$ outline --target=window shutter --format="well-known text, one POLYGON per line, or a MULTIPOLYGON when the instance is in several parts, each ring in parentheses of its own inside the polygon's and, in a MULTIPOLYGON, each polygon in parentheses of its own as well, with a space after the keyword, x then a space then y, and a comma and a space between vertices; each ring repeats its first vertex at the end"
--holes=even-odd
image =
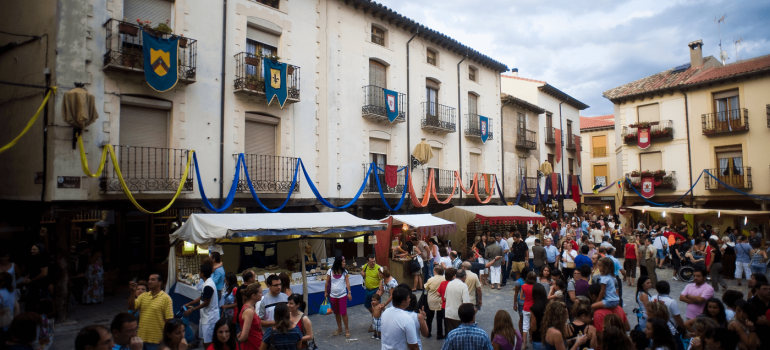
POLYGON ((369 152, 372 153, 382 154, 387 155, 388 145, 388 141, 374 138, 370 138, 369 141, 369 152))
POLYGON ((246 120, 245 131, 245 154, 251 154, 275 156, 276 154, 276 126, 269 124, 250 120, 246 120))
POLYGON ((426 79, 426 87, 430 88, 431 89, 440 90, 440 83, 430 79, 426 79))
POLYGON ((442 149, 434 147, 432 147, 432 151, 434 156, 430 159, 427 165, 427 167, 432 168, 440 168, 440 157, 442 149))
POLYGON ((473 174, 478 173, 479 171, 479 167, 481 156, 480 154, 470 153, 470 170, 471 176, 472 178, 473 174))
POLYGON ((734 89, 729 91, 717 93, 713 94, 713 98, 716 99, 720 99, 727 98, 731 97, 738 96, 739 91, 738 89, 734 89))
POLYGON ((369 84, 372 85, 384 88, 387 88, 386 82, 386 78, 385 73, 386 69, 384 65, 374 61, 369 61, 369 84))
POLYGON ((126 105, 121 105, 120 114, 119 144, 123 146, 146 147, 151 147, 164 148, 168 147, 168 111, 159 109, 126 105))
POLYGON ((261 30, 250 26, 247 26, 247 39, 253 40, 276 48, 280 46, 280 36, 270 33, 261 30))
POLYGON ((641 171, 647 170, 654 171, 663 169, 662 162, 662 152, 653 152, 651 153, 644 153, 640 154, 641 171))
POLYGON ((660 111, 659 104, 655 103, 650 105, 642 106, 638 107, 638 118, 639 122, 654 122, 660 120, 660 111))
POLYGON ((469 93, 468 96, 468 112, 471 114, 477 114, 477 96, 469 93))
POLYGON ((170 23, 172 12, 172 2, 161 0, 124 0, 124 7, 123 16, 129 22, 134 24, 137 18, 143 21, 151 20, 151 26, 154 27, 161 23, 165 23, 168 19, 170 25, 170 23))

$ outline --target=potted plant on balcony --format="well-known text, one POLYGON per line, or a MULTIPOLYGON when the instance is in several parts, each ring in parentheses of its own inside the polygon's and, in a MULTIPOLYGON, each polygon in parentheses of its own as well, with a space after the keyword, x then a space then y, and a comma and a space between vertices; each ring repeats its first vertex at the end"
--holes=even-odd
POLYGON ((119 22, 118 27, 118 29, 119 33, 127 35, 134 37, 138 35, 139 29, 140 28, 131 24, 130 24, 126 18, 124 18, 123 21, 119 22))
POLYGON ((674 182, 672 174, 667 176, 665 176, 661 179, 661 183, 660 188, 664 188, 669 189, 673 188, 674 182))
POLYGON ((260 86, 264 86, 264 80, 260 76, 255 74, 256 75, 247 75, 245 83, 247 89, 252 90, 258 90, 259 85, 260 86))
POLYGON ((630 173, 631 178, 632 177, 639 177, 640 173, 638 170, 635 170, 630 173))
POLYGON ((634 142, 637 140, 637 136, 634 134, 625 134, 624 137, 624 141, 625 143, 634 142))
POLYGON ((643 177, 653 177, 655 173, 649 170, 643 170, 645 171, 641 171, 640 176, 643 177))
POLYGON ((178 46, 181 48, 187 48, 188 41, 189 40, 182 35, 184 34, 181 34, 177 37, 179 38, 179 42, 178 46))
POLYGON ((259 66, 262 55, 260 53, 250 54, 247 53, 244 58, 244 63, 250 65, 255 66, 259 66))
POLYGON ((141 49, 131 46, 127 46, 122 48, 122 62, 124 66, 131 68, 136 68, 137 64, 143 60, 143 54, 141 49))

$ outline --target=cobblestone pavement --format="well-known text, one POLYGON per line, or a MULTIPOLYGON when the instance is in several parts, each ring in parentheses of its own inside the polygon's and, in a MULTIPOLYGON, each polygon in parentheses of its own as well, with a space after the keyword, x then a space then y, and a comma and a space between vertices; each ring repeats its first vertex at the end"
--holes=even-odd
MULTIPOLYGON (((371 338, 371 333, 366 332, 371 323, 371 316, 363 306, 356 306, 348 309, 351 338, 356 340, 346 341, 343 334, 332 338, 331 334, 336 330, 336 322, 333 315, 313 315, 309 317, 313 326, 316 341, 320 349, 341 348, 349 348, 354 347, 359 350, 370 349, 380 349, 380 342, 371 338)), ((78 305, 73 308, 72 315, 73 321, 57 324, 55 333, 54 348, 60 350, 71 349, 74 343, 75 335, 80 328, 93 323, 108 325, 114 315, 124 310, 128 290, 121 290, 116 296, 105 297, 105 301, 102 305, 82 306, 78 305)), ((510 279, 509 284, 501 290, 492 290, 486 286, 483 290, 483 305, 476 317, 476 324, 487 332, 491 332, 495 313, 499 310, 507 310, 513 318, 514 324, 518 325, 518 315, 512 310, 513 288, 510 279)), ((630 287, 624 284, 623 291, 624 308, 632 328, 637 324, 637 319, 632 310, 637 307, 634 294, 636 287, 630 287)), ((658 279, 668 281, 671 286, 671 296, 676 299, 686 286, 684 282, 671 280, 673 269, 657 270, 658 279)), ((443 342, 435 339, 435 332, 436 326, 434 321, 431 338, 422 338, 422 349, 440 349, 443 342)), ((746 294, 748 290, 745 280, 742 287, 736 287, 736 280, 727 280, 728 285, 733 289, 739 290, 746 294)), ((680 309, 684 312, 687 305, 679 301, 680 309)), ((721 299, 722 292, 718 292, 715 296, 721 299)), ((651 294, 656 294, 653 288, 651 294)))

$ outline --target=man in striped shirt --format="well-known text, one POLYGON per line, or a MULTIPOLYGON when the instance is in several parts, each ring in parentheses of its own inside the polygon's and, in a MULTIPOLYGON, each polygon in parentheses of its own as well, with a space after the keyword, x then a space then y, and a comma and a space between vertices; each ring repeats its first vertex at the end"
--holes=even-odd
POLYGON ((135 292, 137 285, 135 282, 130 282, 129 286, 132 292, 129 297, 127 307, 129 311, 141 310, 141 315, 139 322, 138 336, 144 341, 145 350, 157 350, 158 346, 162 339, 162 331, 167 321, 173 318, 172 305, 172 299, 161 289, 163 284, 163 277, 158 272, 150 275, 147 285, 149 290, 137 297, 135 292))

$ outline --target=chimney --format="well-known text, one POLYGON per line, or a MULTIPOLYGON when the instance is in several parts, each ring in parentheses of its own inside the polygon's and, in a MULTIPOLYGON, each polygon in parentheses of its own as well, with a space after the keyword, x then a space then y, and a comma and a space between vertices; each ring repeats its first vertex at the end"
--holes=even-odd
POLYGON ((511 75, 515 77, 518 77, 519 76, 518 72, 518 68, 512 68, 511 71, 511 75))
POLYGON ((703 66, 703 61, 702 48, 703 44, 702 40, 697 40, 689 43, 688 45, 690 49, 690 63, 692 68, 703 66))

